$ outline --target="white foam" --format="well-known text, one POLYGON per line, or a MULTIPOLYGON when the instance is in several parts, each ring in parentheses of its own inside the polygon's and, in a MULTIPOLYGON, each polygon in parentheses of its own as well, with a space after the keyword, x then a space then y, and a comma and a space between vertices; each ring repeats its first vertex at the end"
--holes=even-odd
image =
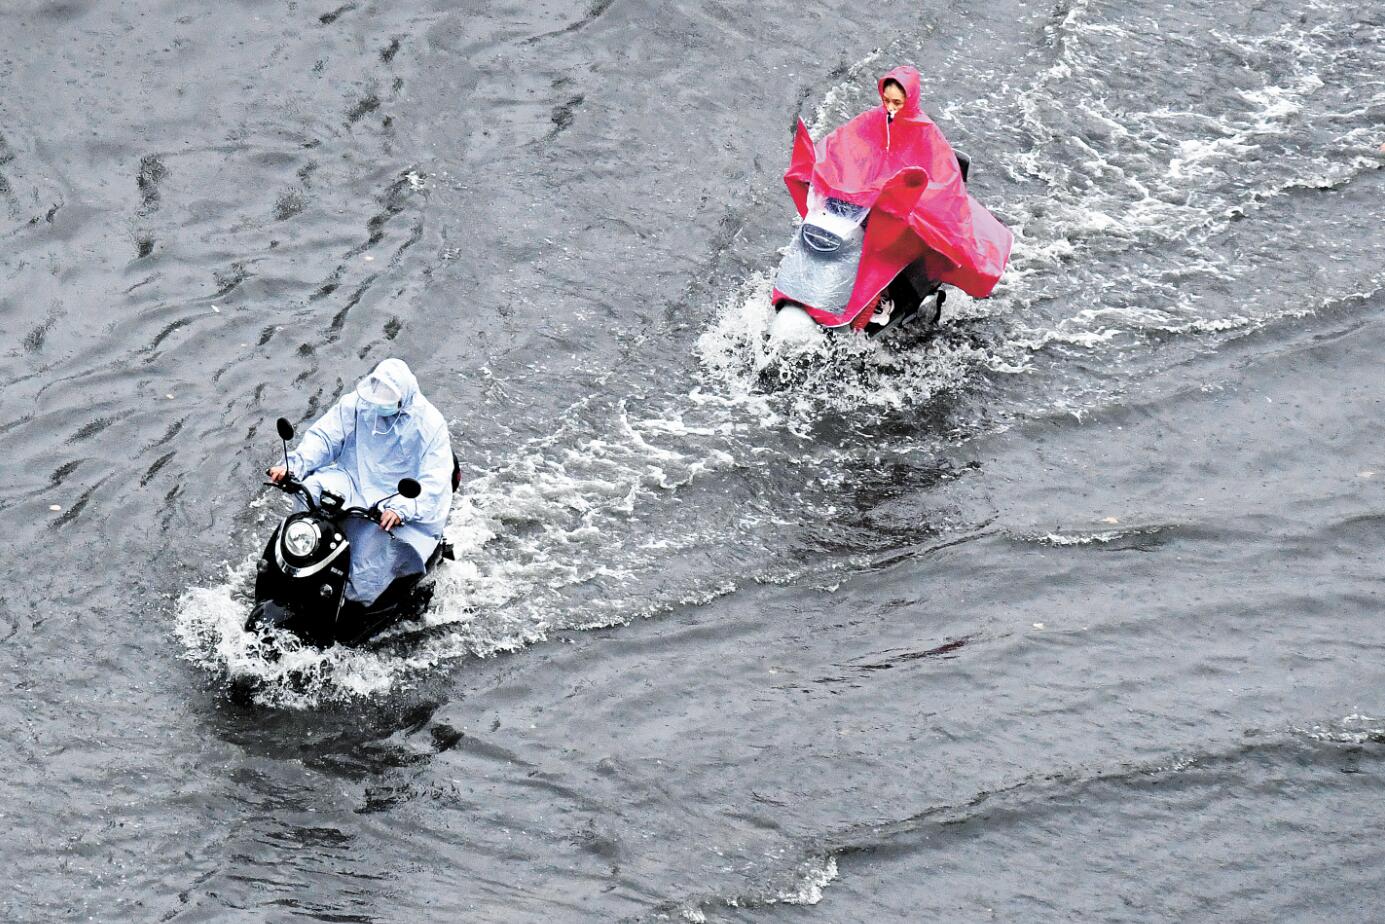
POLYGON ((338 647, 321 650, 297 644, 296 640, 281 634, 272 639, 275 657, 266 657, 265 640, 243 629, 251 605, 250 592, 255 556, 229 571, 224 581, 210 587, 194 587, 185 592, 178 602, 175 631, 189 660, 236 682, 249 682, 257 700, 270 706, 307 707, 328 699, 366 697, 402 686, 404 677, 418 669, 416 664, 363 651, 338 647))
POLYGON ((1310 739, 1327 743, 1358 745, 1373 742, 1385 741, 1385 720, 1360 713, 1354 713, 1335 721, 1303 727, 1293 726, 1290 730, 1310 739))
MULTIPOLYGON (((773 312, 769 297, 772 287, 767 274, 756 273, 718 306, 710 323, 697 340, 696 351, 708 385, 736 397, 771 391, 763 397, 788 428, 806 433, 806 427, 825 411, 846 412, 858 417, 923 405, 939 393, 958 387, 978 369, 987 368, 995 356, 972 344, 936 338, 921 342, 906 329, 876 340, 847 330, 818 341, 771 343, 768 326, 773 312)), ((946 309, 951 317, 985 317, 990 308, 956 293, 946 309)))
POLYGON ((1210 139, 1183 139, 1178 142, 1179 156, 1169 160, 1168 177, 1175 181, 1189 180, 1200 174, 1209 174, 1218 169, 1224 169, 1224 162, 1245 156, 1259 149, 1258 145, 1248 143, 1243 139, 1234 136, 1210 139))
POLYGON ((776 897, 777 901, 786 904, 808 906, 816 905, 822 900, 825 888, 839 877, 837 861, 835 856, 829 855, 821 860, 810 861, 801 872, 801 878, 795 888, 778 893, 776 897))
POLYGON ((1043 544, 1058 547, 1080 546, 1092 544, 1105 544, 1118 540, 1126 534, 1119 531, 1107 531, 1086 534, 1074 533, 1050 533, 1037 537, 1037 541, 1043 544))

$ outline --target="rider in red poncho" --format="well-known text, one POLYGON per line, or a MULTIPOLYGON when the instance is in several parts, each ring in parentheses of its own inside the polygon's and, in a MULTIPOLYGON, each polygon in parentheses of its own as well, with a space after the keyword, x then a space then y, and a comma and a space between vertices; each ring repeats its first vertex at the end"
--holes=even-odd
POLYGON ((829 196, 871 209, 856 283, 847 306, 838 314, 804 305, 812 319, 827 327, 864 327, 876 298, 905 267, 921 258, 929 279, 956 286, 978 299, 990 295, 1007 264, 1013 239, 1011 233, 968 193, 954 151, 938 128, 920 108, 920 76, 915 68, 901 65, 882 77, 878 84, 882 105, 857 116, 815 145, 801 120, 798 125, 791 162, 784 178, 801 216, 807 216, 810 186, 829 196))

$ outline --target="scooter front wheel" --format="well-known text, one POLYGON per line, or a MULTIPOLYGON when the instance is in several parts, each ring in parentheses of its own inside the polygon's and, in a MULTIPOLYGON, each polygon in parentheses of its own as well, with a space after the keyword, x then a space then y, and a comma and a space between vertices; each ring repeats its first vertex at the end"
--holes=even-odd
POLYGON ((817 343, 824 339, 826 335, 824 329, 815 321, 799 305, 786 304, 779 308, 770 325, 769 334, 772 345, 805 345, 817 343))

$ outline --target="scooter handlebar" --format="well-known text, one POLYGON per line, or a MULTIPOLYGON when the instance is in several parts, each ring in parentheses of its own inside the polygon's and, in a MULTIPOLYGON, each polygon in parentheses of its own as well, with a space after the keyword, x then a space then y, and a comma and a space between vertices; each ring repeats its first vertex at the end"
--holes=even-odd
MULTIPOLYGON (((380 526, 383 510, 377 506, 369 508, 352 507, 343 511, 343 514, 349 516, 358 516, 376 524, 380 526)), ((385 531, 391 540, 399 540, 392 531, 385 531)))
MULTIPOLYGON (((317 511, 318 507, 312 495, 301 482, 297 480, 290 474, 286 474, 281 481, 263 481, 264 486, 272 487, 290 494, 299 494, 304 497, 309 509, 317 511)), ((379 524, 383 510, 377 505, 369 508, 355 507, 346 508, 340 511, 341 516, 357 516, 379 524)))
POLYGON ((297 480, 290 474, 286 474, 281 481, 263 481, 264 486, 273 487, 289 494, 299 494, 303 496, 310 509, 316 509, 317 506, 311 494, 301 482, 297 480))

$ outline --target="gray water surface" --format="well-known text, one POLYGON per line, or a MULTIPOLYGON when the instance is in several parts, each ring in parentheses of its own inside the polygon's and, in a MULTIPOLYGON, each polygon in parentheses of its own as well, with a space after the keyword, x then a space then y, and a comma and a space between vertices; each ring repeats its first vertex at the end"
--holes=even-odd
POLYGON ((0 859, 11 873, 0 916, 10 921, 928 921, 1373 920, 1385 892, 1385 638, 1377 551, 1385 534, 1385 461, 1378 444, 1385 334, 1385 10, 1371 2, 1141 4, 1122 0, 957 5, 568 3, 28 2, 0 10, 0 315, 9 334, 0 356, 0 505, 10 533, 3 558, 0 859), (253 561, 285 505, 259 488, 279 414, 304 424, 386 355, 406 357, 450 423, 466 474, 448 532, 459 551, 426 618, 363 650, 302 651, 273 661, 242 631, 253 561), (834 344, 797 363, 766 348, 769 282, 794 214, 780 178, 797 116, 819 135, 875 102, 875 76, 905 61, 924 71, 925 108, 973 162, 972 191, 1018 234, 1011 269, 991 300, 951 295, 940 332, 834 344))

